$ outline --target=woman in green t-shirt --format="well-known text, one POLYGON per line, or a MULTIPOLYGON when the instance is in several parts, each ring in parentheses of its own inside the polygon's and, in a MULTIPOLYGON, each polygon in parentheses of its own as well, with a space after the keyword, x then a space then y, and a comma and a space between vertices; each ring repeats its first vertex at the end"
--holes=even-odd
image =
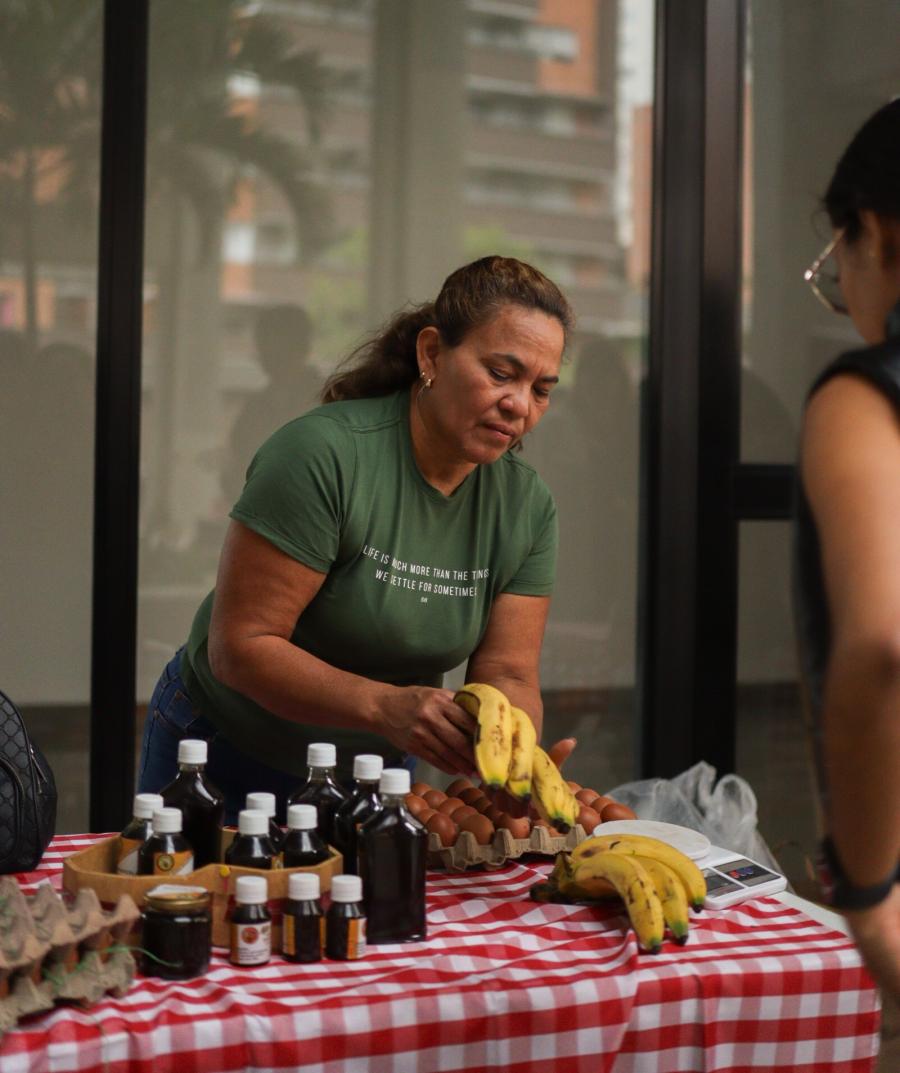
POLYGON ((491 682, 531 715, 539 734, 543 715, 537 667, 556 563, 556 510, 545 484, 514 450, 547 410, 574 317, 561 291, 539 271, 513 258, 485 257, 450 274, 436 300, 401 312, 329 380, 323 393, 324 405, 281 428, 256 453, 226 536, 215 589, 197 612, 188 642, 166 668, 150 706, 142 750, 140 789, 153 791, 173 777, 179 738, 202 737, 209 741, 208 773, 225 794, 229 816, 242 807, 246 791, 272 790, 282 803, 306 772, 306 744, 323 739, 337 744, 339 774, 348 775, 356 752, 379 752, 393 765, 415 756, 448 773, 472 773, 474 721, 441 685, 442 673, 467 661, 467 680, 491 682))

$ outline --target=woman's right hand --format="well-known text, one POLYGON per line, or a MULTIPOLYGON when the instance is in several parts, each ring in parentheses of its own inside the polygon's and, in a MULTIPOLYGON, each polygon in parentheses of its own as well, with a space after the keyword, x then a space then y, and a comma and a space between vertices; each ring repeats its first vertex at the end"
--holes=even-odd
POLYGON ((450 775, 460 774, 471 777, 476 771, 473 750, 477 720, 453 701, 454 693, 450 690, 419 686, 393 687, 385 696, 380 707, 380 733, 396 747, 419 758, 450 775))

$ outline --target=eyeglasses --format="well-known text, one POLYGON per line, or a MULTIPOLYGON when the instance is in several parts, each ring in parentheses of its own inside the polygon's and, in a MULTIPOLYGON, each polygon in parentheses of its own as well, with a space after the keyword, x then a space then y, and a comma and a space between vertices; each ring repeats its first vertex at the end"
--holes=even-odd
POLYGON ((840 286, 836 264, 828 265, 837 245, 843 237, 845 229, 840 229, 813 263, 804 273, 804 278, 809 284, 815 297, 832 312, 840 314, 847 314, 848 310, 840 286))

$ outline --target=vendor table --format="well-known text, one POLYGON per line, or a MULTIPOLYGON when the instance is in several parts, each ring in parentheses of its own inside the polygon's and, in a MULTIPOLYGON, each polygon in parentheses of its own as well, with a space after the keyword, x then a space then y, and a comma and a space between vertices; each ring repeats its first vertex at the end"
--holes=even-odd
MULTIPOLYGON (((140 976, 122 999, 109 998, 87 1010, 63 1006, 24 1023, 0 1040, 0 1073, 50 1073, 91 1070, 106 1073, 190 1073, 194 1071, 297 1070, 330 1073, 475 1073, 490 1070, 518 1073, 664 1073, 675 1071, 799 1070, 862 1073, 873 1068, 879 1018, 876 993, 848 937, 771 897, 693 916, 689 941, 683 948, 668 941, 656 956, 639 953, 633 933, 616 909, 533 903, 528 889, 546 873, 550 863, 528 861, 485 873, 428 873, 428 942, 371 948, 363 961, 295 965, 275 956, 264 968, 239 970, 218 952, 205 977, 179 984, 140 976)), ((62 859, 101 836, 60 836, 52 842, 36 873, 18 877, 27 891, 42 880, 61 885, 62 859)))

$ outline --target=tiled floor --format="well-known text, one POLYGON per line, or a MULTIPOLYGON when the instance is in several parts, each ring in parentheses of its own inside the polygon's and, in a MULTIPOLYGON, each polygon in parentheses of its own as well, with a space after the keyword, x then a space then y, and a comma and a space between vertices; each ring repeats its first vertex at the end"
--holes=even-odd
MULTIPOLYGON (((783 686, 766 691, 755 689, 744 694, 739 711, 738 740, 738 771, 751 783, 759 802, 759 829, 798 893, 808 896, 815 893, 806 870, 806 859, 813 854, 815 842, 814 802, 805 741, 793 691, 783 686)), ((602 791, 630 780, 632 771, 632 698, 625 692, 601 702, 602 708, 574 712, 549 709, 545 718, 544 740, 551 743, 563 736, 576 736, 579 745, 566 767, 568 777, 602 791)), ((47 710, 25 713, 31 734, 44 750, 55 773, 59 794, 58 831, 63 832, 86 831, 88 824, 88 721, 85 709, 47 710)), ((447 778, 421 764, 419 778, 444 786, 447 778)))

